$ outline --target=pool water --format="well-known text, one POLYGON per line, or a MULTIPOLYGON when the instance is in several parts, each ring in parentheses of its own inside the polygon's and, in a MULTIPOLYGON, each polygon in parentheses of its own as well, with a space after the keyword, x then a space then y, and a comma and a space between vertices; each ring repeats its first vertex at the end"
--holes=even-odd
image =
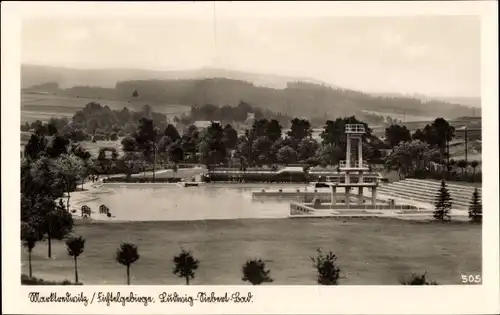
POLYGON ((289 216, 289 201, 283 200, 252 200, 252 192, 261 190, 263 188, 244 188, 226 187, 222 188, 208 187, 197 187, 185 188, 174 185, 105 185, 99 193, 89 193, 87 201, 79 203, 78 208, 85 204, 92 209, 92 219, 115 220, 148 221, 155 220, 193 220, 216 219, 255 218, 283 218, 289 216), (105 204, 112 214, 112 219, 98 213, 99 206, 105 204))

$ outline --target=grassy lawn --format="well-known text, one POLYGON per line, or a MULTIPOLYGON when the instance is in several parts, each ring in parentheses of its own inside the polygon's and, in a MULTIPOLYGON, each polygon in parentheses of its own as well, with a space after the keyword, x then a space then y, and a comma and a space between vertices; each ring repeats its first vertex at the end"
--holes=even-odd
MULTIPOLYGON (((341 284, 360 285, 397 285, 399 278, 412 272, 419 273, 427 272, 429 278, 441 284, 460 284, 460 274, 481 274, 481 226, 464 223, 416 222, 392 219, 247 219, 243 220, 217 220, 205 221, 113 223, 79 222, 75 228, 76 234, 81 235, 87 240, 84 252, 79 261, 80 280, 85 284, 125 284, 125 268, 114 261, 116 249, 122 241, 132 242, 138 245, 141 257, 131 268, 132 284, 154 285, 167 284, 183 284, 183 280, 172 275, 172 257, 183 248, 190 249, 201 262, 193 284, 241 284, 241 267, 247 258, 261 258, 266 261, 276 284, 315 284, 315 271, 309 258, 319 246, 325 251, 332 250, 339 257, 342 279, 341 284)), ((38 243, 33 252, 33 275, 48 280, 73 280, 73 262, 67 253, 63 242, 58 241, 53 244, 53 259, 47 259, 47 244, 38 243)), ((23 250, 22 261, 27 263, 27 254, 23 250)), ((23 263, 23 272, 27 273, 27 264, 23 263)))

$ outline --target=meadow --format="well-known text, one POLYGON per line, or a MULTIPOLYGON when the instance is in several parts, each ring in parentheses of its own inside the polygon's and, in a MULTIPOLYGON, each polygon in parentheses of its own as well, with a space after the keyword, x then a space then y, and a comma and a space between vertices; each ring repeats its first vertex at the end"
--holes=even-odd
MULTIPOLYGON (((318 248, 327 251, 331 250, 337 255, 342 277, 340 285, 398 285, 399 279, 412 272, 421 274, 426 271, 429 278, 441 284, 460 284, 462 274, 481 274, 481 225, 456 222, 449 223, 408 221, 395 219, 325 218, 289 218, 285 219, 251 219, 190 221, 122 222, 109 223, 77 221, 75 233, 86 238, 85 251, 79 259, 79 280, 88 285, 110 284, 126 284, 125 269, 115 261, 116 250, 122 241, 135 243, 138 247, 141 258, 131 266, 131 283, 139 285, 181 285, 185 281, 172 274, 172 257, 180 252, 181 248, 190 249, 201 262, 192 284, 199 285, 235 285, 242 284, 241 266, 246 259, 261 258, 271 270, 274 285, 315 285, 315 270, 310 259, 318 248)), ((50 280, 73 280, 74 271, 72 257, 68 256, 64 243, 57 240, 52 247, 53 259, 47 258, 47 243, 38 243, 33 252, 33 276, 50 280)), ((22 250, 23 272, 27 273, 27 253, 22 250)))

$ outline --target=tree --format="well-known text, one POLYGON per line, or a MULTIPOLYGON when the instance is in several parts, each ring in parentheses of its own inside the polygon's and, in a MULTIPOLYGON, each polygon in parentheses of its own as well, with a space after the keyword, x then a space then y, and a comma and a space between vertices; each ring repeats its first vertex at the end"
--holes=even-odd
POLYGON ((48 244, 48 257, 51 258, 51 245, 52 239, 62 240, 66 236, 71 232, 73 228, 74 222, 72 215, 66 209, 62 200, 60 199, 59 203, 56 207, 54 201, 50 204, 46 205, 44 209, 45 213, 41 213, 43 220, 43 224, 42 233, 47 236, 48 244))
POLYGON ((46 148, 46 155, 51 158, 56 158, 68 152, 69 141, 70 140, 65 137, 61 136, 54 136, 46 148))
POLYGON ((56 159, 53 164, 54 170, 54 176, 61 179, 67 194, 67 201, 66 208, 69 212, 70 204, 69 205, 70 198, 70 192, 74 190, 78 181, 84 177, 85 173, 85 169, 82 160, 74 155, 70 154, 63 154, 56 159))
POLYGON ((190 280, 195 278, 195 272, 199 266, 199 261, 192 255, 190 251, 185 251, 187 250, 182 249, 181 253, 173 258, 174 265, 173 274, 185 279, 186 285, 190 285, 190 280))
POLYGON ((444 152, 445 147, 446 143, 452 140, 454 135, 455 128, 448 123, 444 118, 436 118, 432 124, 425 126, 422 132, 422 137, 429 145, 434 146, 440 148, 441 152, 444 152))
POLYGON ((464 160, 460 160, 457 162, 457 166, 461 169, 461 174, 464 175, 464 171, 467 166, 467 162, 464 160))
MULTIPOLYGON (((54 160, 48 158, 44 156, 34 161, 30 161, 29 159, 25 159, 25 163, 23 163, 22 169, 21 192, 31 200, 36 201, 38 197, 48 197, 52 200, 63 196, 65 188, 59 177, 61 176, 55 176, 54 167, 54 160)), ((35 204, 31 204, 32 208, 35 204)))
POLYGON ((222 126, 216 122, 212 122, 210 126, 204 130, 204 132, 198 144, 198 148, 201 156, 201 162, 207 166, 220 164, 226 161, 227 157, 227 151, 224 145, 224 134, 222 126))
POLYGON ((229 124, 228 124, 224 127, 223 132, 223 141, 224 145, 226 148, 231 150, 235 149, 238 143, 238 134, 236 130, 229 124))
POLYGON ((111 157, 112 161, 116 161, 118 159, 119 155, 119 154, 115 148, 112 148, 111 151, 111 157))
POLYGON ((311 126, 309 121, 305 119, 294 118, 291 122, 291 128, 287 135, 291 140, 292 142, 292 147, 295 148, 301 140, 307 137, 311 137, 312 131, 311 126))
POLYGON ((75 284, 78 283, 78 275, 77 258, 82 254, 84 250, 85 240, 82 236, 71 236, 66 240, 67 252, 68 250, 68 255, 73 257, 74 259, 75 275, 75 284))
POLYGON ((171 162, 172 162, 175 164, 180 162, 184 160, 184 151, 180 143, 178 142, 176 142, 168 147, 168 156, 171 162))
POLYGON ((271 120, 270 120, 268 125, 267 128, 267 136, 272 142, 276 142, 278 140, 282 138, 282 127, 277 119, 273 119, 271 120))
POLYGON ((309 159, 315 155, 319 148, 319 144, 318 143, 315 139, 309 138, 303 138, 299 143, 297 147, 298 160, 302 162, 306 162, 309 159))
POLYGON ((393 147, 397 145, 402 142, 412 141, 411 140, 411 136, 410 131, 405 127, 407 126, 394 125, 390 125, 389 127, 385 129, 385 131, 386 141, 393 147))
POLYGON ((170 138, 172 142, 176 142, 176 141, 180 140, 181 137, 178 131, 173 124, 168 124, 164 132, 164 135, 170 138))
POLYGON ((475 188, 474 192, 473 192, 471 201, 469 207, 469 219, 473 222, 482 222, 482 205, 481 198, 480 196, 477 188, 475 188))
POLYGON ((139 94, 137 90, 135 89, 132 94, 132 97, 136 98, 139 97, 139 94))
POLYGON ((447 189, 446 184, 444 180, 442 180, 440 189, 439 190, 435 198, 435 205, 434 218, 443 221, 450 218, 449 212, 450 212, 452 204, 450 195, 447 189))
POLYGON ((321 250, 322 249, 317 249, 317 257, 310 257, 313 263, 314 268, 316 268, 317 272, 317 283, 321 285, 337 285, 340 275, 340 270, 336 263, 337 257, 331 251, 325 255, 321 250))
POLYGON ((416 168, 422 168, 422 163, 426 163, 429 156, 429 149, 427 145, 419 141, 414 141, 412 142, 408 142, 402 143, 396 146, 393 150, 390 155, 386 157, 385 162, 385 166, 388 170, 397 169, 400 180, 403 173, 404 177, 416 168))
POLYGON ((326 165, 336 165, 342 157, 343 153, 343 149, 338 147, 334 144, 323 144, 320 148, 317 153, 317 157, 321 164, 326 165))
POLYGON ((471 166, 473 169, 473 179, 474 179, 476 171, 477 166, 479 165, 478 161, 474 160, 471 162, 471 166))
POLYGON ((283 164, 287 165, 296 162, 297 158, 297 153, 292 147, 288 146, 283 146, 285 147, 280 148, 277 153, 277 161, 283 164))
POLYGON ((412 140, 418 140, 424 142, 426 141, 425 135, 423 131, 421 129, 417 129, 412 135, 412 140))
POLYGON ((112 132, 114 133, 110 133, 109 138, 109 140, 114 141, 118 140, 118 136, 116 132, 112 132))
MULTIPOLYGON (((148 118, 143 117, 139 121, 139 126, 135 134, 135 138, 137 146, 143 153, 146 158, 150 159, 153 153, 153 182, 155 181, 156 163, 156 156, 159 142, 161 138, 161 135, 159 131, 154 125, 153 120, 148 118)), ((150 110, 145 105, 144 111, 148 112, 150 110)))
POLYGON ((140 255, 139 255, 137 246, 135 244, 127 243, 122 243, 116 253, 116 261, 122 265, 126 266, 127 284, 128 285, 130 285, 130 266, 140 258, 140 255))
POLYGON ((153 120, 144 117, 139 120, 139 125, 136 131, 134 136, 138 149, 142 151, 147 158, 153 153, 154 149, 154 144, 160 139, 158 130, 154 127, 153 120))
POLYGON ((251 155, 252 161, 256 162, 258 165, 262 165, 269 164, 273 162, 274 158, 271 153, 273 144, 266 136, 260 136, 254 140, 251 149, 251 155))
POLYGON ((137 150, 137 144, 135 138, 134 138, 130 136, 126 136, 128 137, 123 138, 121 142, 123 151, 126 152, 133 152, 137 150))
POLYGON ((268 135, 268 129, 269 121, 266 119, 256 119, 253 123, 251 128, 248 134, 248 137, 253 140, 252 141, 260 137, 267 137, 268 135))
POLYGON ((47 131, 49 136, 53 136, 57 134, 58 130, 56 126, 54 124, 50 123, 48 124, 47 125, 47 131))
POLYGON ((404 278, 399 281, 403 285, 436 285, 438 284, 434 281, 428 282, 426 273, 421 274, 423 275, 410 274, 409 278, 404 278))
POLYGON ((32 251, 36 244, 36 243, 39 239, 35 230, 33 227, 26 223, 21 224, 21 237, 23 246, 25 247, 28 252, 29 275, 30 278, 32 278, 32 251))
POLYGON ((196 155, 198 147, 199 137, 199 132, 196 126, 192 125, 191 124, 183 134, 181 140, 181 145, 183 149, 186 156, 190 162, 195 162, 197 159, 196 155))
POLYGON ((24 148, 24 156, 33 160, 35 160, 39 158, 43 154, 46 149, 47 145, 47 141, 45 137, 42 135, 36 134, 31 134, 30 138, 24 148))
POLYGON ((265 263, 260 259, 256 259, 254 260, 249 260, 243 265, 242 270, 243 276, 241 281, 247 281, 254 285, 259 285, 266 282, 273 282, 273 280, 270 276, 270 270, 266 268, 265 263))

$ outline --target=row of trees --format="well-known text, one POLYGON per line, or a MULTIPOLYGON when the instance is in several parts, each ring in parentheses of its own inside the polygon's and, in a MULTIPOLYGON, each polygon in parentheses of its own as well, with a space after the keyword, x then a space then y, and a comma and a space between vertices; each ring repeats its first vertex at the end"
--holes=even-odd
MULTIPOLYGON (((452 200, 449 192, 446 185, 444 179, 441 183, 441 186, 436 195, 435 200, 435 209, 433 215, 435 219, 443 221, 450 220, 450 213, 452 206, 452 200)), ((470 203, 468 212, 469 218, 471 222, 480 223, 482 222, 482 204, 480 195, 477 188, 474 189, 470 203)))
MULTIPOLYGON (((121 110, 115 110, 92 101, 72 116, 71 121, 66 117, 58 118, 54 117, 45 122, 38 120, 34 122, 26 122, 21 125, 21 131, 29 131, 46 136, 62 135, 74 141, 95 140, 116 140, 135 131, 141 118, 151 119, 157 127, 163 130, 167 125, 167 115, 153 111, 152 107, 148 105, 143 106, 140 111, 133 111, 125 107, 121 110)), ((244 102, 240 102, 238 106, 233 107, 227 105, 222 107, 209 104, 198 106, 191 106, 189 114, 174 118, 174 122, 189 125, 198 120, 219 121, 226 123, 241 123, 245 121, 248 113, 252 113, 259 119, 266 117, 278 120, 282 124, 289 122, 291 118, 286 115, 256 108, 244 102)))
POLYGON ((264 118, 277 120, 281 124, 286 124, 290 122, 291 117, 282 113, 275 113, 271 111, 258 108, 253 106, 241 100, 237 106, 231 106, 227 105, 223 106, 218 106, 210 104, 207 104, 199 106, 192 106, 189 115, 174 119, 175 122, 180 122, 186 125, 192 124, 195 121, 219 121, 223 124, 242 123, 247 120, 247 115, 250 113, 254 115, 255 119, 262 119, 264 118))
POLYGON ((462 179, 475 181, 476 169, 479 165, 478 161, 455 160, 451 158, 448 149, 448 143, 453 139, 455 129, 444 118, 436 118, 433 123, 425 126, 424 130, 417 129, 413 134, 404 126, 396 125, 392 125, 387 128, 385 132, 386 137, 385 141, 392 148, 392 152, 387 157, 384 162, 387 170, 397 170, 400 178, 410 176, 426 178, 428 177, 439 178, 447 177, 449 179, 460 180, 462 179), (467 175, 467 170, 469 166, 472 168, 473 172, 471 179, 467 175))
MULTIPOLYGON (((353 116, 327 121, 318 141, 312 137, 312 129, 309 120, 296 118, 290 121, 291 129, 284 135, 282 126, 278 120, 256 119, 251 128, 245 131, 243 135, 238 136, 238 132, 229 124, 224 126, 214 121, 206 128, 200 131, 194 124, 190 126, 181 134, 171 123, 163 130, 156 126, 152 120, 146 118, 142 118, 136 131, 122 140, 123 151, 127 154, 140 152, 148 161, 152 163, 159 158, 168 160, 173 163, 187 162, 192 163, 202 163, 208 166, 237 164, 243 167, 279 164, 291 164, 300 163, 314 165, 335 165, 345 154, 345 123, 362 123, 353 116)), ((363 139, 363 149, 365 158, 369 161, 375 161, 381 157, 380 149, 384 147, 384 143, 375 137, 371 135, 371 131, 365 123, 367 133, 363 139)))
POLYGON ((90 153, 79 146, 71 144, 67 138, 56 134, 49 140, 43 135, 33 133, 26 145, 21 162, 21 231, 26 235, 30 235, 38 240, 46 239, 48 243, 48 256, 51 257, 51 241, 55 239, 62 240, 72 231, 74 223, 72 216, 69 210, 71 193, 77 188, 78 184, 83 183, 85 179, 90 173, 93 167, 93 163, 90 153))
MULTIPOLYGON (((338 285, 341 277, 336 255, 332 252, 323 253, 321 249, 317 249, 317 255, 310 258, 317 273, 316 281, 320 285, 338 285)), ((188 250, 182 249, 180 253, 172 258, 173 265, 172 273, 184 279, 187 286, 195 278, 196 272, 200 265, 200 261, 188 250)), ((242 281, 257 285, 273 282, 271 275, 271 270, 267 268, 265 262, 261 259, 252 259, 246 261, 242 267, 242 281)), ((126 277, 127 285, 130 285, 130 275, 131 267, 135 262, 139 260, 140 256, 137 245, 130 243, 122 243, 116 251, 115 261, 126 267, 126 277)), ((74 258, 75 285, 79 283, 78 270, 78 257, 84 252, 85 242, 84 237, 71 235, 65 241, 68 254, 74 258)), ((32 267, 31 254, 38 240, 33 230, 25 229, 23 232, 23 244, 28 252, 29 273, 29 277, 32 278, 32 267)), ((425 273, 421 276, 412 275, 411 279, 406 279, 400 280, 401 284, 419 285, 436 283, 428 283, 425 278, 425 273)))

